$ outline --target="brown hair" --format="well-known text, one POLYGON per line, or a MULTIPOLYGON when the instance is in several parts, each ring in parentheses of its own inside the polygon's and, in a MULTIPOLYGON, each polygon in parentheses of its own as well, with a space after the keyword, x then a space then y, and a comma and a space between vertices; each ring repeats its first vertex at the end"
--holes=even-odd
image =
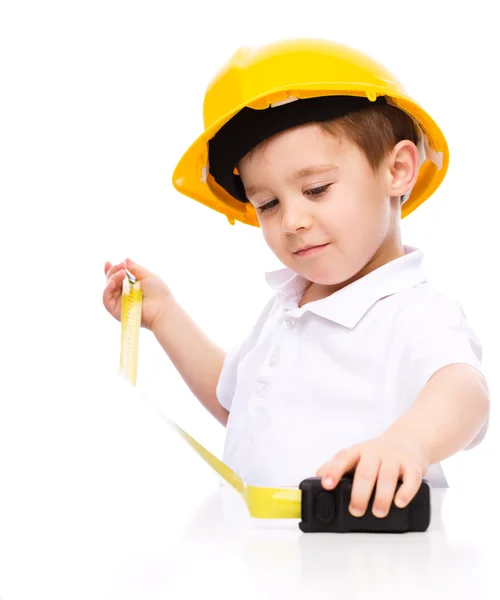
POLYGON ((385 155, 399 142, 408 139, 417 145, 418 135, 414 122, 406 113, 391 105, 386 105, 378 105, 354 112, 334 120, 320 123, 321 127, 329 133, 336 136, 344 134, 363 151, 374 171, 379 167, 385 155))

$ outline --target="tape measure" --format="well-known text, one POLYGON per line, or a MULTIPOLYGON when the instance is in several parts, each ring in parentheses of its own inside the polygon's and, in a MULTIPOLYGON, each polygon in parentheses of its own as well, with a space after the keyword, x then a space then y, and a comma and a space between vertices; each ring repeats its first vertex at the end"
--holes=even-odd
POLYGON ((140 286, 140 282, 126 269, 126 275, 123 281, 122 297, 121 302, 121 337, 120 360, 120 369, 119 373, 127 379, 135 386, 137 377, 139 335, 141 323, 142 309, 142 292, 140 286))
MULTIPOLYGON (((291 488, 267 488, 247 485, 238 474, 204 447, 166 415, 158 410, 160 415, 220 476, 237 490, 242 496, 252 517, 268 519, 301 518, 301 489, 291 488)), ((126 275, 123 281, 121 304, 121 333, 120 366, 119 373, 127 379, 135 386, 137 378, 139 335, 141 325, 142 303, 142 292, 139 281, 126 269, 126 275)))
MULTIPOLYGON (((344 475, 333 490, 324 490, 319 477, 310 477, 301 482, 299 488, 270 488, 247 485, 238 474, 210 452, 166 415, 154 407, 162 419, 171 427, 226 481, 241 494, 251 517, 263 519, 302 519, 298 525, 303 532, 361 532, 400 533, 410 531, 425 531, 430 523, 430 491, 428 483, 424 480, 414 499, 404 508, 397 507, 393 502, 388 514, 382 519, 374 516, 372 512, 375 490, 373 492, 366 511, 362 517, 353 517, 348 510, 353 480, 352 475, 344 475)), ((120 373, 135 386, 137 377, 139 335, 142 312, 142 292, 139 281, 127 269, 123 284, 121 306, 121 334, 120 373)))

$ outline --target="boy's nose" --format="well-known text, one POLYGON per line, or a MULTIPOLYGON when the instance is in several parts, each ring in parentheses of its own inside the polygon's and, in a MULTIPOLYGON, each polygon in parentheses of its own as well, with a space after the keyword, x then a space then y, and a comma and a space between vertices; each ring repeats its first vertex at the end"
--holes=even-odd
POLYGON ((295 205, 282 210, 282 231, 285 233, 294 233, 300 229, 309 229, 312 225, 313 220, 310 211, 303 207, 295 205))

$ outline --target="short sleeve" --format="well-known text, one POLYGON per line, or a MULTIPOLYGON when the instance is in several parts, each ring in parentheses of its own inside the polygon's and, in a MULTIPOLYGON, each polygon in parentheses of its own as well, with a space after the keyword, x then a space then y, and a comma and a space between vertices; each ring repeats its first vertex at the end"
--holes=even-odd
POLYGON ((226 410, 230 411, 233 397, 236 388, 237 376, 237 367, 242 358, 245 354, 244 350, 248 343, 248 339, 243 342, 236 344, 226 355, 216 389, 216 395, 219 402, 226 410))
MULTIPOLYGON (((407 410, 417 397, 433 374, 446 365, 460 363, 469 365, 481 372, 482 347, 478 336, 470 326, 461 305, 450 299, 440 297, 437 301, 425 302, 416 312, 409 311, 406 318, 412 319, 409 327, 405 327, 406 337, 401 353, 398 377, 398 404, 401 400, 403 410, 407 410)), ((482 429, 466 449, 474 447, 483 439, 488 425, 486 422, 482 429)))
POLYGON ((253 328, 244 340, 234 345, 226 355, 216 389, 216 395, 219 402, 226 410, 230 411, 237 384, 238 366, 252 348, 256 343, 274 304, 274 296, 265 306, 253 328))

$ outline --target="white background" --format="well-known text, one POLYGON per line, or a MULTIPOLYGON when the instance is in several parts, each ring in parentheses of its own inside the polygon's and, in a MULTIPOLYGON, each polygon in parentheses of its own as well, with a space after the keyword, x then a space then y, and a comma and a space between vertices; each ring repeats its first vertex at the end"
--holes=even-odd
MULTIPOLYGON (((451 147, 450 168, 443 184, 430 200, 403 221, 404 243, 423 247, 433 282, 459 299, 483 343, 484 367, 492 391, 493 412, 489 436, 479 449, 447 460, 444 466, 451 486, 471 487, 471 502, 486 483, 495 487, 498 425, 495 409, 499 379, 496 362, 499 333, 497 286, 498 140, 500 136, 497 103, 499 91, 497 58, 500 54, 495 5, 489 2, 342 2, 276 3, 258 0, 250 2, 57 1, 36 2, 4 0, 0 4, 0 242, 2 273, 0 348, 2 383, 0 401, 0 599, 21 597, 22 570, 18 561, 30 547, 37 558, 55 548, 58 531, 73 550, 69 528, 88 498, 95 498, 104 482, 109 498, 117 489, 109 479, 91 476, 103 464, 125 465, 124 454, 109 455, 110 447, 127 449, 120 427, 120 391, 110 381, 118 369, 120 326, 103 308, 104 261, 118 262, 128 256, 161 275, 190 314, 215 341, 228 350, 244 336, 270 295, 262 273, 280 266, 268 250, 258 229, 238 224, 230 226, 225 217, 174 191, 171 181, 172 171, 184 151, 201 132, 204 89, 221 64, 241 45, 299 36, 328 37, 368 52, 391 69, 440 125, 451 147)), ((197 403, 149 331, 141 331, 138 387, 215 453, 221 454, 224 431, 197 403)), ((207 467, 176 446, 176 454, 154 459, 178 475, 181 487, 193 480, 214 484, 207 467)), ((148 498, 128 496, 126 510, 130 524, 137 527, 148 498)), ((127 431, 135 441, 151 437, 150 425, 127 431)), ((144 468, 146 487, 159 475, 144 468)), ((153 460, 153 445, 139 457, 153 460)), ((40 583, 37 598, 50 594, 40 583)), ((91 504, 104 521, 110 516, 91 504)), ((487 505, 494 507, 497 499, 490 495, 487 505)), ((112 512, 114 503, 103 504, 112 512)))

